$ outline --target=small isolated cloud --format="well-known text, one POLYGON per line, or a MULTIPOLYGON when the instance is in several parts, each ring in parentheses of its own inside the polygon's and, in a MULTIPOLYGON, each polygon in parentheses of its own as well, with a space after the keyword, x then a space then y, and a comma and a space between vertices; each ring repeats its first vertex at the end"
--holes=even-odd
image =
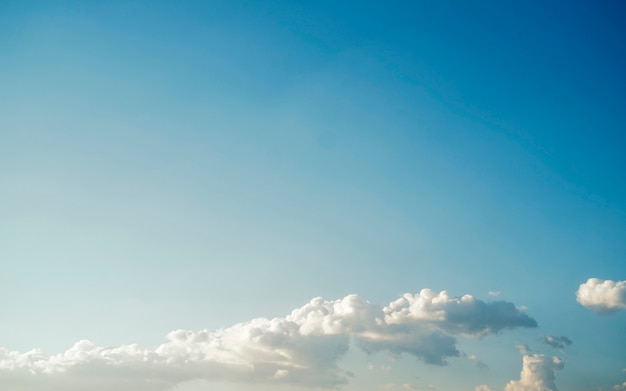
POLYGON ((289 371, 285 369, 280 369, 276 371, 274 375, 274 378, 278 379, 286 377, 289 373, 289 371))
POLYGON ((5 391, 76 391, 80 390, 101 391, 115 389, 121 391, 167 391, 184 382, 199 380, 231 381, 255 384, 289 384, 301 386, 334 388, 347 383, 353 375, 339 366, 339 361, 352 346, 351 341, 367 352, 383 352, 395 357, 406 354, 432 365, 446 365, 446 358, 461 356, 457 346, 457 338, 479 338, 517 327, 536 327, 537 322, 508 302, 487 303, 470 296, 452 297, 446 291, 438 292, 425 289, 417 294, 406 294, 382 308, 354 294, 332 302, 317 297, 284 317, 270 319, 258 318, 223 329, 194 331, 176 330, 169 333, 163 343, 155 349, 144 349, 135 344, 112 347, 99 347, 86 340, 80 341, 63 353, 49 356, 38 350, 21 353, 0 348, 0 383, 5 391))
POLYGON ((556 357, 551 358, 541 354, 523 355, 523 363, 522 370, 520 374, 520 380, 512 380, 505 387, 504 391, 558 391, 555 382, 555 371, 563 368, 564 364, 560 358, 556 357))
POLYGON ((543 342, 547 344, 556 349, 563 349, 567 346, 571 345, 573 342, 568 338, 564 336, 558 337, 553 336, 549 335, 545 335, 543 339, 543 342))
POLYGON ((496 297, 500 296, 501 292, 499 291, 490 291, 488 292, 489 296, 496 297))
MULTIPOLYGON (((557 357, 548 357, 542 354, 527 354, 528 349, 523 345, 519 345, 518 348, 523 356, 523 362, 519 380, 512 380, 505 386, 504 391, 559 391, 555 383, 555 371, 563 369, 564 365, 563 360, 557 357)), ((475 387, 475 391, 496 391, 485 384, 475 387)))
POLYGON ((479 368, 483 369, 487 368, 487 365, 479 359, 478 358, 476 355, 472 354, 471 354, 466 357, 469 359, 469 360, 474 362, 479 368))
POLYGON ((531 350, 528 345, 522 344, 520 344, 516 346, 517 350, 523 355, 528 355, 531 350))
MULTIPOLYGON (((391 371, 392 367, 389 365, 381 365, 377 368, 379 369, 386 372, 391 371)), ((367 365, 368 370, 372 371, 377 369, 375 365, 373 363, 369 362, 367 365)))
POLYGON ((626 382, 623 382, 621 385, 619 384, 614 385, 612 388, 613 391, 626 391, 626 382))
POLYGON ((576 296, 577 302, 583 306, 599 314, 605 315, 614 313, 618 311, 626 309, 626 281, 601 280, 596 278, 590 278, 588 281, 580 285, 577 291, 576 296))

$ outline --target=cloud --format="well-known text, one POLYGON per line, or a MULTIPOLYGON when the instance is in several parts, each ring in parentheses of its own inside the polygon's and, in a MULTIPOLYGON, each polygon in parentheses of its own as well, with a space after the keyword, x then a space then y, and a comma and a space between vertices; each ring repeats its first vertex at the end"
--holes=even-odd
POLYGON ((577 301, 583 306, 599 314, 610 314, 626 308, 626 281, 601 280, 596 278, 590 278, 587 282, 580 285, 576 295, 577 301))
POLYGON ((516 344, 516 349, 523 355, 528 355, 531 350, 528 345, 524 344, 518 344, 517 346, 516 344))
POLYGON ((543 339, 543 342, 549 345, 554 348, 559 349, 564 349, 566 345, 567 346, 571 345, 573 342, 568 338, 564 336, 559 337, 555 337, 550 335, 546 335, 543 339))
POLYGON ((617 391, 626 391, 626 382, 625 382, 620 385, 621 384, 617 384, 612 387, 612 390, 617 391))
POLYGON ((412 384, 407 383, 401 384, 391 383, 386 384, 382 384, 379 388, 384 390, 399 391, 409 390, 418 391, 434 391, 438 389, 432 385, 428 385, 423 387, 412 384))
POLYGON ((479 368, 483 369, 487 368, 487 365, 479 359, 478 358, 476 355, 471 354, 466 357, 469 359, 469 360, 474 362, 479 368))
POLYGON ((501 292, 499 291, 489 291, 488 294, 489 296, 496 297, 500 296, 501 292))
POLYGON ((452 297, 446 291, 436 292, 424 288, 418 295, 406 294, 382 308, 355 295, 332 301, 316 298, 284 317, 270 319, 260 318, 214 331, 192 331, 178 330, 170 332, 163 343, 155 349, 145 349, 133 344, 114 347, 99 347, 86 340, 80 341, 63 353, 49 356, 38 350, 21 353, 0 348, 0 382, 6 391, 70 391, 88 389, 95 391, 115 389, 119 390, 156 391, 170 390, 183 382, 197 380, 217 380, 265 384, 281 384, 333 388, 347 383, 352 374, 339 366, 339 361, 352 346, 351 341, 368 353, 381 352, 396 356, 408 354, 428 364, 446 365, 446 359, 461 355, 456 346, 457 338, 479 338, 517 327, 536 327, 536 322, 510 303, 502 301, 487 303, 470 296, 452 297))
MULTIPOLYGON (((377 368, 383 371, 389 371, 393 368, 389 365, 381 365, 377 368)), ((369 362, 367 365, 368 370, 372 371, 373 370, 377 369, 375 365, 373 363, 369 362)))
POLYGON ((551 358, 541 354, 523 355, 523 361, 522 370, 520 374, 520 380, 512 380, 505 387, 504 391, 558 391, 555 382, 555 371, 563 368, 564 364, 560 358, 556 357, 551 358))
MULTIPOLYGON (((557 357, 548 357, 542 354, 528 354, 528 348, 524 345, 518 345, 518 349, 523 357, 522 369, 519 380, 512 380, 505 386, 504 391, 558 391, 555 382, 555 371, 563 369, 564 365, 563 360, 557 357)), ((484 384, 475 387, 475 391, 495 391, 490 387, 484 384)))
POLYGON ((519 327, 537 327, 537 322, 521 311, 512 302, 498 301, 488 303, 477 299, 470 295, 465 295, 459 298, 449 296, 446 290, 438 293, 428 289, 424 289, 417 295, 406 294, 384 308, 386 322, 391 325, 407 325, 427 322, 448 334, 459 335, 472 338, 498 333, 503 330, 519 327))

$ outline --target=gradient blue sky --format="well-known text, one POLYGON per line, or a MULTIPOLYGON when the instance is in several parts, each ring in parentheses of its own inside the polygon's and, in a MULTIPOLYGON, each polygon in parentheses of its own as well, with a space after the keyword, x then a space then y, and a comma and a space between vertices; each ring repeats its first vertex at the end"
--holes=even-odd
MULTIPOLYGON (((509 380, 518 379, 523 359, 515 345, 526 344, 535 352, 561 356, 566 366, 555 375, 560 390, 608 390, 626 380, 626 312, 600 316, 576 303, 576 289, 589 278, 626 281, 626 53, 623 2, 515 2, 417 1, 413 2, 297 1, 0 1, 0 346, 22 353, 36 347, 55 355, 85 338, 102 347, 136 343, 149 348, 159 345, 170 330, 215 330, 258 317, 283 317, 318 295, 332 301, 353 293, 382 306, 406 292, 418 293, 422 288, 525 306, 539 328, 508 330, 495 336, 459 341, 459 350, 476 355, 488 366, 482 369, 463 358, 450 359, 448 367, 429 366, 411 356, 401 356, 388 371, 367 370, 367 364, 388 365, 384 352, 367 356, 354 347, 341 363, 356 375, 343 390, 369 390, 390 383, 448 391, 471 390, 482 383, 500 391, 509 380), (575 342, 561 352, 540 342, 544 335, 566 336, 575 342)), ((219 389, 247 390, 251 385, 226 382, 219 389)))

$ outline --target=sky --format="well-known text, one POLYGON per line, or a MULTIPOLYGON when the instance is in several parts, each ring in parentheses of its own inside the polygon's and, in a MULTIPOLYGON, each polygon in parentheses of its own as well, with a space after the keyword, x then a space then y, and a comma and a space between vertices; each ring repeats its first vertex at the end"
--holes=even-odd
POLYGON ((328 389, 350 391, 626 391, 626 235, 626 53, 623 2, 357 1, 0 1, 0 389, 8 391, 244 391, 299 391, 328 389))

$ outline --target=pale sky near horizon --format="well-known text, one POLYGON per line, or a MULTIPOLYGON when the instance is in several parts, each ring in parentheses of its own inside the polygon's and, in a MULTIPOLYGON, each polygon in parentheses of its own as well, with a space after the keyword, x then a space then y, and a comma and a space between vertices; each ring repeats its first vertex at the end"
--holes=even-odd
POLYGON ((625 4, 620 2, 356 1, 0 1, 0 391, 74 390, 173 391, 309 390, 324 387, 345 390, 626 391, 626 109, 625 4))

